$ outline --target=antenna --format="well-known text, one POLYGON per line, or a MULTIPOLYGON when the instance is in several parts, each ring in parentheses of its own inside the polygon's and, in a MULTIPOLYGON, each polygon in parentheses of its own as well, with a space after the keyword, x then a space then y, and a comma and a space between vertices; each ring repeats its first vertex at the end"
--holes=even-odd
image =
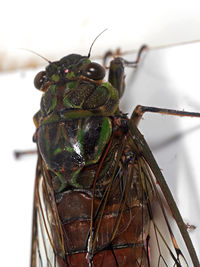
POLYGON ((108 28, 104 29, 100 34, 99 33, 92 43, 90 47, 89 52, 87 57, 90 58, 91 51, 93 46, 95 42, 98 38, 98 37, 104 33, 107 29, 108 28))
POLYGON ((47 58, 32 50, 24 48, 19 48, 19 49, 27 51, 36 55, 48 62, 50 65, 51 61, 47 59, 47 58))

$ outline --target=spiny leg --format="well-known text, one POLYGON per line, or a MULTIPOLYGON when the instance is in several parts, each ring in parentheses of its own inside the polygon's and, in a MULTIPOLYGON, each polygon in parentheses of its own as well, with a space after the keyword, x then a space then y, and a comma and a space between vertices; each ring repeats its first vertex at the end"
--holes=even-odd
POLYGON ((37 150, 26 150, 22 151, 16 150, 15 152, 14 150, 14 155, 16 159, 18 159, 22 157, 23 156, 29 155, 33 155, 37 154, 37 150))
MULTIPOLYGON (((109 75, 108 79, 111 84, 117 89, 119 94, 119 98, 121 98, 124 92, 125 85, 124 78, 125 80, 124 70, 124 66, 136 68, 140 60, 142 52, 147 49, 147 45, 143 45, 139 50, 135 61, 128 61, 120 57, 119 56, 114 58, 110 63, 109 71, 109 75)), ((104 67, 106 61, 109 56, 114 55, 116 55, 109 51, 105 54, 104 59, 104 67)), ((118 53, 119 53, 118 49, 117 52, 118 53)))
MULTIPOLYGON (((148 49, 148 46, 146 45, 142 45, 138 51, 136 58, 136 60, 134 61, 127 61, 123 59, 123 61, 127 66, 136 67, 140 60, 141 56, 141 55, 143 52, 143 51, 148 49)), ((114 57, 114 58, 118 57, 122 59, 121 57, 123 54, 120 49, 121 48, 117 48, 115 52, 114 52, 111 50, 107 51, 104 56, 103 59, 103 64, 106 69, 106 62, 109 57, 114 57)))
POLYGON ((131 120, 136 124, 134 125, 138 125, 140 120, 145 112, 150 112, 162 114, 169 115, 177 116, 188 117, 196 117, 200 118, 200 113, 196 112, 190 112, 177 110, 171 109, 160 108, 147 106, 138 105, 134 110, 131 116, 131 120))

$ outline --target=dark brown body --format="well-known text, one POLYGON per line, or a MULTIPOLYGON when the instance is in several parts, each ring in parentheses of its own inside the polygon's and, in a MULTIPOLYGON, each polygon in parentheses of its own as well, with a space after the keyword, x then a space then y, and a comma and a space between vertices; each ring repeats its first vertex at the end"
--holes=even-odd
MULTIPOLYGON (((134 200, 131 207, 127 207, 122 216, 119 228, 113 241, 110 244, 110 240, 114 229, 119 208, 119 204, 115 203, 108 205, 104 211, 104 217, 101 224, 98 235, 98 240, 96 246, 96 250, 94 254, 93 263, 94 266, 117 266, 116 261, 119 266, 138 266, 137 262, 139 262, 142 255, 145 253, 144 248, 144 242, 142 239, 143 223, 141 216, 141 208, 139 207, 139 203, 134 203, 134 200)), ((64 198, 58 205, 58 212, 59 212, 63 227, 68 235, 67 241, 65 239, 65 245, 68 252, 69 250, 69 266, 88 266, 88 260, 89 256, 86 249, 86 242, 90 228, 90 209, 92 198, 85 192, 67 192, 64 198)), ((96 201, 95 206, 98 207, 100 201, 96 201)), ((140 266, 146 266, 144 264, 140 266)))
MULTIPOLYGON (((118 105, 124 89, 124 61, 120 58, 116 58, 111 62, 109 74, 109 82, 102 82, 106 72, 101 66, 90 61, 88 57, 72 54, 56 62, 50 63, 46 70, 36 75, 35 86, 44 92, 41 103, 41 108, 34 117, 36 128, 34 139, 38 148, 38 162, 36 176, 34 203, 31 267, 70 267, 74 266, 93 267, 119 267, 123 266, 144 267, 151 265, 149 247, 150 227, 152 223, 155 233, 163 238, 154 220, 151 208, 155 193, 158 200, 174 247, 177 255, 175 256, 165 243, 165 248, 175 264, 180 267, 179 260, 181 252, 178 248, 166 216, 153 175, 154 174, 169 205, 174 206, 174 201, 161 173, 143 137, 138 130, 136 126, 142 114, 139 106, 133 113, 131 119, 121 112, 118 105)), ((158 250, 157 263, 161 261, 165 262, 165 252, 161 252, 158 239, 156 243, 158 250)), ((178 215, 177 224, 180 219, 178 215)))

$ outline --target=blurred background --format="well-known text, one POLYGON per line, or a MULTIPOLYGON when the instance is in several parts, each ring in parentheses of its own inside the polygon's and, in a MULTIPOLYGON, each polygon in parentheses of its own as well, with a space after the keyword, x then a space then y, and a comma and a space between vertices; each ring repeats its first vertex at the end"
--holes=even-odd
MULTIPOLYGON (((86 55, 93 40, 104 29, 109 28, 95 43, 92 50, 92 58, 101 56, 109 49, 115 50, 120 47, 121 51, 131 51, 126 57, 134 61, 137 51, 142 44, 147 44, 151 48, 166 46, 166 48, 150 50, 145 53, 136 72, 130 68, 126 70, 127 89, 121 103, 121 107, 124 112, 131 112, 137 104, 200 112, 200 77, 199 73, 200 51, 200 42, 193 42, 200 40, 200 4, 198 0, 185 1, 169 0, 164 2, 159 0, 145 1, 125 0, 121 2, 111 1, 72 1, 37 1, 17 1, 3 0, 1 4, 0 19, 0 52, 1 114, 0 153, 1 171, 0 203, 1 213, 0 227, 1 261, 1 266, 29 266, 31 234, 32 208, 36 156, 27 156, 16 162, 13 156, 13 151, 18 149, 23 150, 34 148, 32 137, 35 129, 33 123, 32 118, 39 108, 41 93, 33 87, 33 80, 37 72, 47 64, 43 59, 23 49, 33 50, 52 61, 71 53, 78 53, 86 55), (166 45, 180 44, 174 47, 166 45)), ((146 114, 139 127, 147 140, 159 164, 174 195, 186 223, 192 224, 198 227, 191 233, 198 255, 200 255, 199 241, 200 237, 199 219, 200 209, 200 145, 199 141, 200 131, 200 119, 190 118, 177 118, 152 114, 146 114)))

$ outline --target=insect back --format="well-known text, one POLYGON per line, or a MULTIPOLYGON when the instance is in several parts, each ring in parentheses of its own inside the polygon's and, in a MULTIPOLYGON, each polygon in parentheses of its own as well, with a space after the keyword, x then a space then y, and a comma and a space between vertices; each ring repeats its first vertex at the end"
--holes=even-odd
MULTIPOLYGON (((46 163, 47 167, 51 172, 52 177, 52 181, 55 191, 61 191, 67 186, 71 186, 77 188, 90 187, 94 179, 89 178, 86 181, 80 177, 80 171, 85 167, 94 164, 98 162, 110 138, 112 131, 112 123, 109 117, 113 115, 118 108, 118 91, 108 82, 101 82, 105 75, 105 71, 103 67, 96 63, 92 62, 86 57, 74 54, 62 58, 60 61, 50 63, 46 70, 37 75, 34 82, 36 87, 44 92, 41 102, 41 110, 33 117, 37 128, 37 141, 42 156, 46 163)), ((89 171, 88 177, 93 177, 95 172, 89 171)))

